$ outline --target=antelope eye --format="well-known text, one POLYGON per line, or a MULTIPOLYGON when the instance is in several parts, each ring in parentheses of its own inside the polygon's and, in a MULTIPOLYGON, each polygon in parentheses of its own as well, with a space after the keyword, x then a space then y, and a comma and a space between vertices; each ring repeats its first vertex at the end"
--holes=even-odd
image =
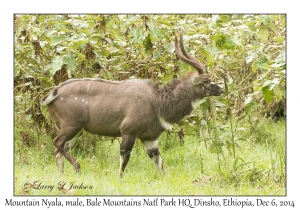
POLYGON ((209 83, 209 81, 207 80, 205 80, 204 83, 209 83))

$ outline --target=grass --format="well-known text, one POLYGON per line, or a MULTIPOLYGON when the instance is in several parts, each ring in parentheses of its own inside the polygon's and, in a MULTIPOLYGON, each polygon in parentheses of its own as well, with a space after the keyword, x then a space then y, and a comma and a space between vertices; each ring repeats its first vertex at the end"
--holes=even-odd
POLYGON ((164 163, 165 175, 160 175, 148 157, 140 142, 136 143, 129 162, 121 179, 118 175, 119 161, 119 141, 98 141, 94 149, 90 145, 90 138, 99 138, 86 133, 80 138, 81 142, 71 153, 75 156, 81 165, 82 173, 76 174, 72 166, 65 160, 65 172, 62 174, 57 171, 53 153, 54 147, 51 142, 51 138, 47 136, 37 136, 34 131, 27 139, 36 139, 35 143, 24 142, 26 130, 15 127, 15 195, 286 195, 286 177, 285 170, 286 166, 285 141, 285 121, 264 120, 263 122, 258 123, 253 126, 246 124, 235 132, 235 157, 233 157, 230 147, 225 147, 231 140, 228 133, 219 131, 219 135, 222 151, 219 155, 209 148, 213 141, 208 138, 205 146, 204 137, 190 136, 184 136, 184 146, 180 142, 177 134, 168 135, 164 133, 161 137, 159 143, 164 163), (73 181, 77 185, 84 185, 88 189, 69 189, 73 181), (64 188, 58 189, 58 182, 65 182, 64 188))

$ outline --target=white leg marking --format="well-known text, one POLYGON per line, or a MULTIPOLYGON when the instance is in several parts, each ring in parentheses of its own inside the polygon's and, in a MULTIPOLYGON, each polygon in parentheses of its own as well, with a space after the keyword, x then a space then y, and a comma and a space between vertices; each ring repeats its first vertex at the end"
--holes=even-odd
POLYGON ((61 100, 63 100, 63 97, 61 97, 61 100))
POLYGON ((123 172, 122 169, 123 157, 120 155, 120 165, 119 170, 119 174, 121 177, 123 172))
POLYGON ((75 100, 77 100, 77 97, 75 97, 75 100))
MULTIPOLYGON (((56 156, 56 164, 59 172, 63 173, 64 169, 64 158, 65 158, 59 151, 56 156)), ((66 142, 65 146, 68 150, 72 148, 75 145, 78 138, 82 133, 82 129, 81 131, 77 133, 75 137, 74 137, 69 141, 66 142)))
MULTIPOLYGON (((151 158, 152 161, 155 165, 157 169, 160 173, 163 173, 163 168, 162 161, 163 163, 161 156, 159 155, 157 156, 155 156, 151 158)), ((158 151, 158 140, 154 140, 156 141, 143 141, 143 144, 145 148, 148 152, 150 150, 154 150, 157 149, 158 151)))
POLYGON ((82 102, 84 102, 84 99, 82 99, 82 102))
POLYGON ((77 140, 82 133, 83 131, 82 130, 78 132, 75 137, 74 137, 70 140, 66 142, 66 145, 68 149, 71 149, 76 144, 77 140))
POLYGON ((163 173, 162 160, 161 156, 159 155, 160 156, 156 156, 150 159, 154 162, 154 163, 157 169, 160 173, 163 173))
POLYGON ((154 140, 156 141, 143 141, 143 144, 146 150, 157 149, 158 147, 158 140, 154 140))
POLYGON ((58 152, 56 156, 56 162, 57 168, 59 172, 63 173, 64 169, 64 156, 60 153, 58 152))

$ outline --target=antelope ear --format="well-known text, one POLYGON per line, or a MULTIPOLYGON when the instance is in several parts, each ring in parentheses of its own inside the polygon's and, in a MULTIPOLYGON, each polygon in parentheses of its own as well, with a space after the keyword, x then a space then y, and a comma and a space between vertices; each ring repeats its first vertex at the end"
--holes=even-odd
POLYGON ((204 82, 207 78, 199 77, 195 77, 193 81, 193 85, 198 85, 204 82))

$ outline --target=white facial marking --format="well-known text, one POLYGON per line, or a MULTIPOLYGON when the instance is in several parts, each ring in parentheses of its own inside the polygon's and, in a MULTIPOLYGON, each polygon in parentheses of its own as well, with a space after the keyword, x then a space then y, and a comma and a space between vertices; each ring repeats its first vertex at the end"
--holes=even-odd
POLYGON ((170 123, 169 123, 166 121, 161 117, 159 117, 160 124, 161 124, 163 128, 168 129, 166 130, 172 129, 172 126, 174 126, 170 123))
POLYGON ((204 87, 202 85, 202 90, 204 90, 204 87))
POLYGON ((215 84, 217 83, 211 82, 209 83, 211 84, 215 84))
POLYGON ((61 100, 63 100, 63 97, 61 97, 61 100))
POLYGON ((86 100, 86 106, 88 102, 86 100))
POLYGON ((84 99, 82 99, 82 102, 84 102, 84 99))
POLYGON ((77 100, 77 97, 75 97, 75 100, 77 100))

